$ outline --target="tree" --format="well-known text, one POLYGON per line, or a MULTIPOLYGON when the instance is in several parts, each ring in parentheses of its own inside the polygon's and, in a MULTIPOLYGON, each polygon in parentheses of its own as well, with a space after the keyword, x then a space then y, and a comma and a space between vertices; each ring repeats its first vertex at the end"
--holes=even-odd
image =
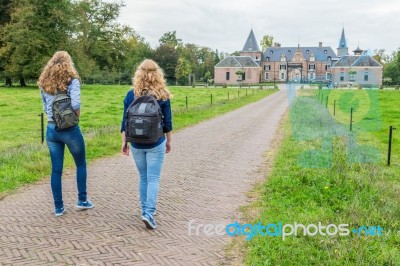
POLYGON ((207 71, 204 75, 204 77, 207 83, 209 83, 212 78, 212 73, 209 71, 207 71))
POLYGON ((264 51, 268 48, 272 46, 273 42, 273 36, 268 35, 264 35, 261 41, 260 40, 260 44, 262 51, 264 51))
POLYGON ((184 58, 179 58, 178 61, 178 63, 176 67, 175 74, 176 81, 178 85, 187 85, 189 81, 189 76, 192 72, 192 70, 189 62, 184 58))
POLYGON ((163 44, 165 45, 161 45, 155 50, 154 54, 154 58, 155 60, 164 71, 165 75, 165 77, 169 83, 174 84, 175 84, 175 72, 178 62, 179 55, 177 51, 174 47, 167 45, 163 44))
POLYGON ((147 58, 154 58, 154 52, 150 46, 149 43, 145 42, 143 38, 136 34, 128 38, 125 42, 126 47, 124 48, 125 52, 124 70, 121 74, 121 81, 124 83, 131 83, 131 78, 133 73, 137 68, 142 61, 147 58))
POLYGON ((69 46, 69 40, 72 30, 70 22, 71 12, 71 6, 68 0, 53 1, 49 0, 42 1, 36 0, 21 0, 16 3, 11 12, 11 21, 2 29, 1 42, 5 44, 1 49, 0 54, 0 58, 6 62, 4 69, 6 75, 19 78, 21 86, 26 86, 25 82, 25 78, 34 78, 38 77, 42 68, 47 61, 53 54, 56 50, 67 50, 69 46))
POLYGON ((170 46, 174 48, 177 48, 182 45, 182 40, 177 38, 176 35, 176 31, 172 31, 170 32, 164 33, 160 39, 159 40, 160 45, 165 45, 170 46))
POLYGON ((395 52, 393 52, 391 56, 389 58, 387 63, 384 68, 384 74, 383 72, 384 79, 388 82, 389 80, 393 84, 400 84, 400 48, 395 52))
POLYGON ((388 61, 389 60, 389 56, 385 54, 385 49, 377 49, 379 50, 374 50, 374 55, 372 57, 378 62, 382 65, 384 66, 388 61))
MULTIPOLYGON (((0 36, 2 35, 2 29, 4 29, 5 25, 10 22, 11 16, 11 8, 12 10, 11 0, 0 0, 0 36)), ((6 60, 0 57, 0 74, 5 72, 6 60)), ((8 86, 12 86, 12 82, 10 77, 9 76, 5 76, 5 85, 8 86)), ((3 43, 0 37, 0 53, 1 55, 1 48, 3 47, 3 43)))
POLYGON ((125 58, 122 50, 125 46, 125 40, 135 34, 130 27, 119 25, 116 21, 119 15, 121 7, 124 7, 123 3, 108 2, 104 2, 100 0, 86 0, 82 1, 78 1, 74 3, 74 13, 77 14, 75 19, 74 40, 74 53, 78 55, 76 64, 83 76, 87 76, 104 71, 113 71, 120 72, 125 58))

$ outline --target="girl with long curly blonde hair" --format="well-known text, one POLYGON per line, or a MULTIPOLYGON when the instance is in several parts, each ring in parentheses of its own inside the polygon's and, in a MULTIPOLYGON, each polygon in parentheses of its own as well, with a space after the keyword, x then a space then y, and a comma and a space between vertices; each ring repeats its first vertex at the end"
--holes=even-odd
POLYGON ((140 65, 136 71, 134 75, 133 81, 135 96, 138 97, 147 94, 153 95, 157 100, 162 100, 166 101, 167 99, 171 99, 172 95, 167 88, 163 72, 159 66, 152 60, 145 59, 140 65))
POLYGON ((131 150, 140 176, 139 191, 141 206, 142 220, 148 229, 156 229, 156 223, 154 217, 158 194, 161 171, 165 154, 171 152, 172 124, 172 117, 170 99, 173 97, 167 88, 162 69, 152 60, 146 59, 140 65, 135 72, 133 80, 134 89, 129 90, 124 100, 124 107, 123 120, 121 126, 122 146, 121 150, 123 155, 129 155, 129 151, 131 150), (153 96, 157 101, 163 115, 162 124, 163 133, 156 143, 152 144, 146 144, 131 142, 130 149, 128 146, 125 133, 126 129, 126 114, 128 109, 135 99, 142 96, 153 96))
POLYGON ((78 198, 77 209, 91 209, 94 205, 88 200, 86 187, 87 179, 87 175, 86 156, 84 139, 78 124, 62 130, 57 128, 53 118, 52 103, 57 93, 66 93, 70 96, 72 109, 79 117, 81 104, 80 97, 80 84, 79 75, 75 69, 73 62, 69 54, 64 51, 57 51, 47 63, 44 68, 37 83, 40 89, 43 103, 43 108, 46 114, 48 122, 46 134, 46 140, 50 154, 52 167, 51 178, 51 185, 55 209, 54 212, 56 216, 60 216, 64 214, 65 209, 62 197, 62 176, 65 146, 67 146, 73 157, 77 169, 76 172, 77 178, 78 198))
POLYGON ((80 80, 79 75, 75 68, 72 60, 69 54, 65 51, 57 51, 53 56, 47 63, 42 72, 37 83, 40 88, 47 93, 53 95, 56 93, 57 89, 61 91, 66 91, 68 82, 74 78, 80 80))

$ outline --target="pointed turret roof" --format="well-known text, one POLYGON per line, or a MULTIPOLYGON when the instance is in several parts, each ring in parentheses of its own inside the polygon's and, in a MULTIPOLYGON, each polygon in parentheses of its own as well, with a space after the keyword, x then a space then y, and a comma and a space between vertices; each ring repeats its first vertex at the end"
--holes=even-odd
POLYGON ((251 31, 244 46, 242 50, 242 52, 259 52, 260 50, 260 49, 256 40, 253 30, 251 28, 251 31))
POLYGON ((342 30, 341 38, 339 42, 339 47, 337 48, 347 48, 347 45, 345 37, 344 28, 342 30))
POLYGON ((360 50, 359 45, 356 50, 353 51, 355 55, 360 55, 365 51, 361 49, 360 50))

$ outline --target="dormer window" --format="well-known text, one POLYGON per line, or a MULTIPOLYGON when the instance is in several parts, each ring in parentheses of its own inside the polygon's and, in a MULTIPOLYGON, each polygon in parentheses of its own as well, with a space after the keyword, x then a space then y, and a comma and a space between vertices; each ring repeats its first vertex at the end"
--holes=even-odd
POLYGON ((327 50, 324 50, 324 54, 327 54, 327 50))
POLYGON ((265 58, 267 62, 268 61, 271 59, 268 57, 265 58))
POLYGON ((309 54, 309 50, 306 50, 306 54, 309 54))
POLYGON ((327 59, 329 61, 331 61, 332 58, 330 57, 332 56, 328 56, 327 59))
POLYGON ((315 54, 313 53, 311 53, 310 57, 310 61, 315 61, 315 54))
POLYGON ((270 52, 271 56, 273 53, 272 49, 270 52))
POLYGON ((291 50, 288 50, 288 53, 291 54, 291 50))

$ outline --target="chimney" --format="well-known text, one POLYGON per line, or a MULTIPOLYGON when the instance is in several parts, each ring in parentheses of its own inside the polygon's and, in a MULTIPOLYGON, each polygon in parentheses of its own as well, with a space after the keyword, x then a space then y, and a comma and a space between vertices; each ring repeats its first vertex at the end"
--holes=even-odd
POLYGON ((322 48, 322 42, 319 42, 319 48, 322 48))

